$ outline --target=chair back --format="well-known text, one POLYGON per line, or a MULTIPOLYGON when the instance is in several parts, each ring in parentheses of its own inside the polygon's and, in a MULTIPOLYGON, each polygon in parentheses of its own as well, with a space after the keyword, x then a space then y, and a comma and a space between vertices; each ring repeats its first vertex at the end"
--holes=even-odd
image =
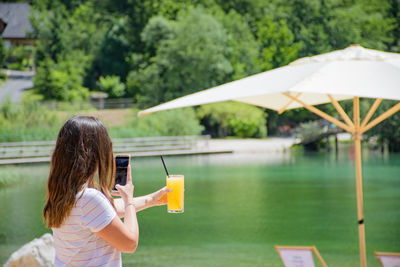
POLYGON ((400 267, 400 253, 382 252, 374 252, 375 255, 383 267, 400 267))
POLYGON ((312 253, 314 252, 319 261, 321 262, 322 266, 327 267, 326 263, 322 258, 315 246, 306 247, 304 246, 274 246, 280 256, 285 266, 286 267, 315 267, 315 265, 312 253))

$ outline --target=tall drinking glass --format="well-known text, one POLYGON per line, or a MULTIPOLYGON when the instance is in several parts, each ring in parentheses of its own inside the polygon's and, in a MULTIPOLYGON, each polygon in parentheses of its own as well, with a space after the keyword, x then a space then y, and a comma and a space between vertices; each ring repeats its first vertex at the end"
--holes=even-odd
POLYGON ((171 192, 167 194, 168 202, 168 212, 171 213, 183 213, 184 211, 184 175, 168 175, 166 180, 167 186, 168 189, 172 189, 172 192, 171 192))

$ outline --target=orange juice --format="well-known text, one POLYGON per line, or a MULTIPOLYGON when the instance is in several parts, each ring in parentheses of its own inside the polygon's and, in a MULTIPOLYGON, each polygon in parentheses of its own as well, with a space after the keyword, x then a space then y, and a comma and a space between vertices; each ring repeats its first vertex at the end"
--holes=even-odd
POLYGON ((172 190, 173 191, 167 194, 168 198, 168 212, 171 213, 180 213, 184 212, 184 175, 171 175, 167 176, 167 188, 172 190))

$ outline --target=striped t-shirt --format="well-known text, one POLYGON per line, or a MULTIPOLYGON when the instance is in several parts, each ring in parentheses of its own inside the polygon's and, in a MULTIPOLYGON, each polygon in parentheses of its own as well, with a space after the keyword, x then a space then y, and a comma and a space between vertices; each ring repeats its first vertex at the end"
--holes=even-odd
POLYGON ((121 259, 121 252, 116 249, 95 233, 101 230, 111 222, 116 215, 115 211, 108 199, 98 190, 91 188, 87 188, 76 195, 77 200, 70 214, 61 227, 57 228, 52 228, 54 239, 54 245, 56 253, 55 264, 57 266, 108 266, 106 267, 122 266, 121 259))

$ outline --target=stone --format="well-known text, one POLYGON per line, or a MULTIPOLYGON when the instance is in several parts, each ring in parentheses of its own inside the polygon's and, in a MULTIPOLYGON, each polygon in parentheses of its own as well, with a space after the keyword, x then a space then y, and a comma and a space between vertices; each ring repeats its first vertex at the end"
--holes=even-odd
POLYGON ((21 248, 13 253, 3 267, 54 267, 55 251, 53 244, 54 240, 52 234, 46 233, 41 238, 37 238, 21 247, 21 248))

